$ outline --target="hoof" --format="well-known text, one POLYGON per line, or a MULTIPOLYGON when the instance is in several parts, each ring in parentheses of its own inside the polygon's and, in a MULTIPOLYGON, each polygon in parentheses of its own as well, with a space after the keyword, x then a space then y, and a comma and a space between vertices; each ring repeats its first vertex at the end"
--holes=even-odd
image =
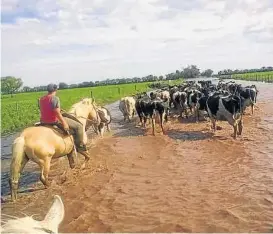
POLYGON ((46 189, 50 187, 51 183, 47 180, 48 181, 45 181, 44 185, 46 189))
POLYGON ((80 168, 81 170, 85 169, 86 165, 85 161, 81 166, 80 168))
POLYGON ((77 166, 76 165, 75 163, 71 165, 70 164, 70 168, 73 169, 77 166))

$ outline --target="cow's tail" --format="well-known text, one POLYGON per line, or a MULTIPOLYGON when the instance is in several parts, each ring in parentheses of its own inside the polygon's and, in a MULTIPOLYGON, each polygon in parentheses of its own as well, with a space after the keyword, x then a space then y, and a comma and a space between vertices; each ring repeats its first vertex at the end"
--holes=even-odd
POLYGON ((243 115, 242 102, 242 100, 239 92, 239 101, 240 111, 241 117, 243 115))

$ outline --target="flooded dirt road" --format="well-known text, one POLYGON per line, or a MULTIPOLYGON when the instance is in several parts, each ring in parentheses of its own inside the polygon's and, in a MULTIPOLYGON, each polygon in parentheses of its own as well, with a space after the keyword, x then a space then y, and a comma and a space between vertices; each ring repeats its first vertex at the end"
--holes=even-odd
POLYGON ((95 139, 92 143, 92 148, 90 152, 92 159, 87 168, 81 171, 78 169, 70 170, 66 158, 54 160, 50 175, 51 187, 45 191, 40 182, 35 185, 32 192, 19 193, 19 201, 15 204, 10 203, 8 196, 2 207, 2 213, 6 214, 22 216, 22 212, 30 215, 35 214, 37 219, 42 218, 50 205, 55 194, 62 196, 65 207, 65 219, 61 225, 59 232, 194 232, 273 232, 273 85, 257 83, 257 87, 260 91, 258 98, 258 106, 255 110, 254 116, 250 116, 250 110, 244 117, 244 123, 243 136, 235 140, 231 137, 232 129, 227 123, 221 122, 216 124, 222 128, 213 135, 210 131, 210 123, 206 121, 194 124, 193 119, 188 120, 173 118, 166 125, 167 135, 162 135, 157 124, 157 136, 151 136, 151 125, 147 131, 135 126, 135 123, 123 123, 121 115, 117 110, 117 103, 110 106, 114 117, 112 126, 113 134, 106 135, 104 139, 95 139))

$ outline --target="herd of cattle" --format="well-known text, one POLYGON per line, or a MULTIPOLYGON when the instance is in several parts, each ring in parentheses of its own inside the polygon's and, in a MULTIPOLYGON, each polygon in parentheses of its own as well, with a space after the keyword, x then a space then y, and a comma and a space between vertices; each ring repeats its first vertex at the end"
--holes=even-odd
POLYGON ((189 112, 194 116, 197 122, 199 121, 200 113, 202 112, 206 112, 211 121, 213 131, 216 131, 216 120, 227 121, 233 128, 234 132, 233 136, 236 140, 237 135, 241 135, 243 128, 243 116, 247 107, 251 107, 252 115, 254 112, 254 106, 256 103, 258 91, 255 85, 248 86, 244 87, 240 84, 230 81, 225 83, 221 80, 216 84, 214 84, 210 81, 189 81, 177 86, 169 86, 147 93, 146 92, 135 95, 131 97, 125 97, 120 100, 119 107, 120 110, 123 114, 125 120, 131 121, 135 114, 137 113, 143 127, 146 127, 146 123, 147 119, 152 120, 153 134, 155 136, 155 117, 158 113, 160 120, 160 125, 163 133, 165 134, 163 126, 164 121, 168 122, 168 117, 172 108, 180 113, 181 118, 189 118, 189 112))

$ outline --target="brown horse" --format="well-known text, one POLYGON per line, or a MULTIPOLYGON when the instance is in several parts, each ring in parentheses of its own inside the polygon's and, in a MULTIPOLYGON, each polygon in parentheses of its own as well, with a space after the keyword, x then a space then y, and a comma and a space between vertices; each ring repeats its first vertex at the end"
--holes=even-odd
MULTIPOLYGON (((61 130, 52 126, 34 126, 24 129, 21 135, 14 140, 12 148, 12 158, 10 168, 10 180, 9 180, 11 192, 11 198, 14 202, 17 198, 18 186, 20 175, 26 164, 30 160, 37 163, 40 167, 41 171, 40 179, 46 188, 49 186, 48 177, 50 167, 51 159, 66 156, 68 157, 69 163, 71 169, 75 167, 74 159, 73 157, 76 153, 74 145, 74 140, 72 136, 66 134, 61 130)), ((73 105, 71 109, 67 112, 77 118, 82 124, 84 130, 88 121, 94 122, 98 119, 97 112, 92 104, 92 100, 89 102, 84 101, 85 99, 73 105)), ((89 155, 84 153, 85 160, 82 166, 83 168, 86 162, 90 159, 89 155)), ((84 133, 84 143, 87 144, 87 136, 85 130, 84 133)))

